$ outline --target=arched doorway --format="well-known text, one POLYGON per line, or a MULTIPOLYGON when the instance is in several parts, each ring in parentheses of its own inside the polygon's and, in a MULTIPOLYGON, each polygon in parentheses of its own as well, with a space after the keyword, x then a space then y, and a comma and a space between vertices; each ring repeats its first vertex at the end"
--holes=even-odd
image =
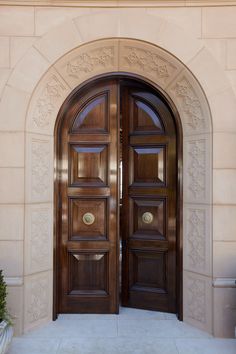
POLYGON ((56 131, 56 158, 57 172, 55 190, 55 205, 57 209, 56 228, 55 275, 54 300, 54 318, 60 313, 117 313, 119 309, 119 294, 121 289, 122 304, 126 306, 178 313, 180 320, 182 316, 182 243, 181 239, 182 207, 181 167, 182 155, 182 135, 178 117, 171 108, 171 104, 161 91, 137 78, 116 74, 109 77, 94 80, 74 90, 61 107, 58 117, 56 131), (122 249, 122 261, 120 264, 120 249, 122 249), (123 279, 120 285, 120 272, 123 279))

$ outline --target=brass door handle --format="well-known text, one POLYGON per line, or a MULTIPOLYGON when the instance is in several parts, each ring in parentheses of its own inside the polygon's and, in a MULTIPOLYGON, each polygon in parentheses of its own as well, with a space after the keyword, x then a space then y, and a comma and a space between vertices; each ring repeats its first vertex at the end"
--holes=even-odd
POLYGON ((153 214, 149 212, 144 212, 146 213, 143 213, 142 217, 142 221, 147 224, 153 223, 152 222, 154 218, 153 214))
POLYGON ((88 225, 92 225, 94 223, 95 219, 95 217, 92 213, 88 212, 84 214, 82 218, 82 219, 84 223, 84 224, 88 225))

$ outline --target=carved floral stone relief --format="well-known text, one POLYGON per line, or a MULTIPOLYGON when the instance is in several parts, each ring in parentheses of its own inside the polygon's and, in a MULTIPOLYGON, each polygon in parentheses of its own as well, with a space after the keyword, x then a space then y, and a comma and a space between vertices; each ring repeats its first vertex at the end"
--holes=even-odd
POLYGON ((30 328, 41 321, 50 318, 51 294, 51 288, 52 290, 51 281, 51 277, 49 276, 50 272, 47 272, 36 275, 30 276, 26 279, 26 284, 25 313, 25 327, 30 328))
POLYGON ((165 58, 161 51, 159 51, 159 54, 153 50, 149 49, 150 50, 146 49, 146 45, 143 45, 143 48, 140 48, 140 44, 139 46, 131 45, 133 46, 125 45, 122 48, 120 55, 121 55, 120 62, 120 70, 127 70, 132 72, 138 72, 145 76, 148 75, 160 85, 164 86, 177 75, 178 69, 173 63, 165 58))
POLYGON ((33 114, 33 122, 39 129, 43 129, 47 130, 51 122, 54 117, 53 113, 54 113, 58 105, 58 101, 61 102, 61 98, 65 96, 64 95, 67 90, 66 85, 55 75, 51 75, 53 76, 49 77, 38 99, 36 100, 35 107, 33 114))
POLYGON ((187 280, 187 286, 186 290, 187 294, 187 311, 188 317, 196 321, 200 322, 204 324, 206 321, 206 286, 205 281, 201 279, 197 279, 190 276, 189 276, 187 280))
POLYGON ((186 159, 185 162, 186 166, 186 170, 185 177, 186 175, 185 188, 185 193, 190 201, 199 201, 204 202, 206 198, 206 167, 207 169, 206 162, 206 143, 205 139, 194 139, 186 142, 184 147, 186 159))
POLYGON ((32 210, 31 215, 31 231, 30 254, 30 267, 32 272, 40 271, 42 270, 46 270, 50 267, 51 259, 50 260, 51 252, 51 242, 52 236, 51 229, 51 217, 49 208, 42 208, 37 210, 32 210))
POLYGON ((26 175, 26 197, 27 203, 38 202, 47 202, 52 201, 52 194, 53 184, 52 180, 53 172, 53 158, 52 139, 46 136, 45 139, 43 135, 29 134, 26 141, 27 150, 26 175))

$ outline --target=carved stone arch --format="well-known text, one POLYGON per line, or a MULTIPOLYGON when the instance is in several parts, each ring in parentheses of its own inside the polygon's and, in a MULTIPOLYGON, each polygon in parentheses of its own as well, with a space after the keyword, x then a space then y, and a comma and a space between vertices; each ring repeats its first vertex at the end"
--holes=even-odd
MULTIPOLYGON (((211 116, 207 100, 201 86, 187 67, 171 54, 157 46, 146 42, 132 39, 115 38, 99 40, 78 47, 66 54, 53 64, 40 81, 33 93, 29 107, 26 122, 27 139, 26 188, 26 203, 40 205, 29 210, 39 227, 41 215, 48 207, 48 227, 52 231, 53 173, 52 169, 53 163, 53 137, 56 118, 61 105, 65 99, 75 87, 94 77, 104 74, 119 72, 124 72, 137 75, 159 87, 168 95, 178 110, 183 129, 184 161, 183 167, 184 181, 184 222, 183 226, 184 258, 184 307, 183 312, 184 320, 211 333, 211 309, 208 303, 212 301, 211 296, 212 277, 211 260, 212 246, 211 225, 212 183, 211 178, 212 162, 211 151, 212 131, 211 116)), ((35 269, 35 273, 45 270, 42 256, 35 269)), ((45 271, 49 293, 52 280, 45 271)), ((33 308, 26 307, 26 313, 28 317, 33 308)), ((43 241, 37 245, 43 248, 43 241)))

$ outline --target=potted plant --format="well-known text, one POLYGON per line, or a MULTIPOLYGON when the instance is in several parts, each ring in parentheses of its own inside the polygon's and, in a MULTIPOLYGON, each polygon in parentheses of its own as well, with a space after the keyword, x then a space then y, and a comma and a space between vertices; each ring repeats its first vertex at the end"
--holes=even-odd
POLYGON ((2 270, 0 270, 0 354, 5 354, 7 351, 9 347, 13 334, 13 330, 11 321, 7 310, 6 301, 7 292, 6 289, 6 284, 4 280, 2 270))

